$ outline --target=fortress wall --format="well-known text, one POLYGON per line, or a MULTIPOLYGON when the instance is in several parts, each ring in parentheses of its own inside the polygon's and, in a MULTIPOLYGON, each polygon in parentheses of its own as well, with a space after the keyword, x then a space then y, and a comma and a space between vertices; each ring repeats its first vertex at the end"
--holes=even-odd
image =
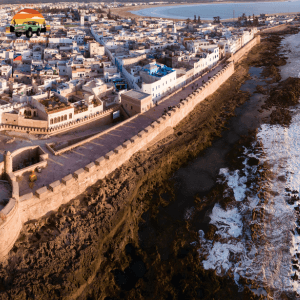
MULTIPOLYGON (((0 240, 5 242, 0 244, 0 259, 7 254, 12 247, 19 234, 22 224, 29 220, 37 219, 52 211, 56 210, 61 205, 68 202, 83 192, 90 186, 111 173, 117 168, 130 159, 131 156, 151 143, 156 137, 164 132, 167 128, 174 127, 195 108, 195 106, 217 90, 234 72, 234 63, 230 62, 227 66, 220 71, 201 87, 196 90, 171 111, 159 118, 150 125, 129 140, 93 162, 71 174, 51 184, 47 187, 43 187, 37 190, 34 195, 30 193, 19 198, 19 202, 12 198, 9 203, 4 209, 5 220, 0 219, 0 240)), ((251 43, 247 48, 249 49, 259 42, 259 37, 256 42, 251 43)), ((14 190, 17 182, 12 182, 14 190)), ((14 192, 13 195, 19 196, 14 192)), ((250 50, 242 50, 245 52, 250 50)))
POLYGON ((19 216, 19 205, 17 199, 11 198, 9 202, 5 207, 5 208, 1 210, 0 215, 0 241, 1 239, 0 248, 0 259, 7 255, 13 246, 19 235, 22 228, 22 224, 21 220, 19 216))
POLYGON ((19 184, 15 181, 15 177, 12 173, 8 173, 8 180, 11 185, 12 189, 12 197, 7 204, 0 212, 0 261, 6 256, 13 246, 18 237, 20 233, 22 228, 22 224, 21 219, 19 213, 20 212, 18 199, 19 195, 19 184))
POLYGON ((259 35, 255 37, 249 42, 245 45, 230 58, 229 57, 228 61, 233 61, 235 63, 237 62, 248 52, 256 45, 260 43, 260 35, 259 35))
POLYGON ((38 219, 49 212, 57 209, 58 207, 74 198, 85 191, 88 187, 94 184, 100 179, 102 179, 130 159, 131 156, 146 146, 167 128, 175 126, 194 109, 194 107, 212 93, 234 73, 234 65, 231 63, 220 72, 223 72, 221 76, 218 74, 211 79, 206 88, 201 88, 188 97, 189 99, 182 102, 180 108, 176 108, 167 115, 159 118, 150 125, 129 140, 95 161, 58 181, 51 184, 47 187, 43 187, 36 191, 35 196, 31 193, 25 195, 20 198, 20 215, 23 222, 34 219, 38 219))

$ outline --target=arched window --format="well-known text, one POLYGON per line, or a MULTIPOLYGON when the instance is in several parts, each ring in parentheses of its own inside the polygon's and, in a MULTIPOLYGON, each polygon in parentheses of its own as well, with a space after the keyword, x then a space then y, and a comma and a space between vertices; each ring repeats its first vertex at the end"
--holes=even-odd
POLYGON ((67 115, 65 115, 64 118, 64 120, 67 120, 67 115))
POLYGON ((54 119, 54 123, 57 123, 58 122, 56 116, 54 119))
POLYGON ((69 119, 72 119, 72 113, 69 114, 69 119))
POLYGON ((50 124, 53 124, 53 119, 51 119, 50 122, 50 124))
POLYGON ((58 122, 60 122, 61 121, 59 116, 58 118, 58 122))

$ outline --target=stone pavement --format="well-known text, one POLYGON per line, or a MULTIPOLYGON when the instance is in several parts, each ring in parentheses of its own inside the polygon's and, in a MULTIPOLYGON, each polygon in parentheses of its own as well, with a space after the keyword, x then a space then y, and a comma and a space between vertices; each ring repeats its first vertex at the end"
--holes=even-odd
MULTIPOLYGON (((48 165, 42 172, 37 174, 38 178, 32 190, 30 187, 28 179, 29 174, 24 174, 22 179, 19 183, 20 191, 20 196, 32 192, 34 192, 41 187, 46 186, 57 180, 59 180, 68 175, 73 173, 77 170, 86 166, 86 165, 104 155, 135 135, 163 115, 164 109, 165 108, 176 105, 183 99, 193 92, 192 86, 199 85, 195 88, 202 86, 202 80, 207 81, 209 76, 213 76, 223 68, 222 64, 207 74, 186 86, 183 90, 178 92, 164 101, 161 101, 159 105, 152 108, 148 111, 140 115, 123 125, 89 142, 70 151, 64 153, 58 156, 54 156, 46 149, 45 144, 50 142, 49 139, 43 140, 32 141, 32 144, 38 144, 49 154, 48 165)), ((61 138, 62 141, 66 136, 61 138)))

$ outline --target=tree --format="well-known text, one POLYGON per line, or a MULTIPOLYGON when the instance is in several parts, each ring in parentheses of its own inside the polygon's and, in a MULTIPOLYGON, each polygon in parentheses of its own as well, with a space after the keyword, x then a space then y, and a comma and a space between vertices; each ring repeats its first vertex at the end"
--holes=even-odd
POLYGON ((201 24, 201 19, 199 15, 198 18, 198 23, 201 24))
POLYGON ((187 18, 186 22, 188 25, 191 21, 190 18, 187 18))
POLYGON ((255 17, 253 21, 253 26, 258 26, 259 25, 259 21, 258 17, 255 17))
POLYGON ((196 15, 194 15, 194 23, 198 22, 197 21, 196 15))

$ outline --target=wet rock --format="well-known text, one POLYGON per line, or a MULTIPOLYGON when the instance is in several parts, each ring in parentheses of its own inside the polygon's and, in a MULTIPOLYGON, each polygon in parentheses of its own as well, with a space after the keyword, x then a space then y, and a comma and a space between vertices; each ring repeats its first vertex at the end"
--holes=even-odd
POLYGON ((292 277, 291 275, 292 280, 297 281, 298 279, 298 274, 297 276, 296 271, 292 277))
POLYGON ((77 213, 76 212, 76 211, 75 207, 71 206, 68 208, 68 213, 73 214, 77 213))
POLYGON ((299 267, 295 264, 292 265, 294 269, 299 270, 299 267))
POLYGON ((215 225, 211 224, 209 224, 209 227, 206 233, 205 234, 205 238, 211 240, 215 239, 214 238, 215 232, 217 231, 217 227, 215 225))

